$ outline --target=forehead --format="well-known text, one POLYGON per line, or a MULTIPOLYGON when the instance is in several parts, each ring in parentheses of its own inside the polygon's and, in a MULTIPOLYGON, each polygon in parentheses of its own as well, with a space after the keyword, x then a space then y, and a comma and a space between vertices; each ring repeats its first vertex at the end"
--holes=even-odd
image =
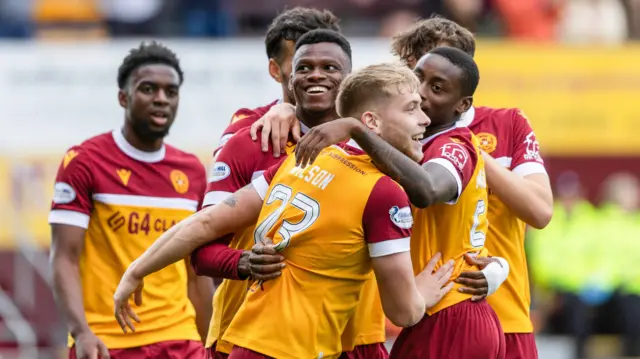
POLYGON ((294 58, 294 64, 303 61, 336 61, 344 65, 348 63, 348 59, 344 51, 339 45, 334 43, 324 42, 325 43, 310 44, 301 46, 295 53, 294 58))
POLYGON ((416 67, 416 71, 420 72, 424 75, 436 76, 448 81, 458 80, 462 75, 462 70, 453 64, 448 59, 436 54, 427 54, 418 61, 416 67))
POLYGON ((388 100, 398 105, 400 105, 414 101, 419 103, 421 100, 417 87, 412 89, 409 85, 400 85, 396 91, 395 88, 392 95, 388 97, 388 100))
POLYGON ((140 66, 132 73, 131 78, 133 83, 150 82, 159 84, 174 85, 179 85, 180 82, 178 73, 173 67, 163 64, 149 64, 140 66))

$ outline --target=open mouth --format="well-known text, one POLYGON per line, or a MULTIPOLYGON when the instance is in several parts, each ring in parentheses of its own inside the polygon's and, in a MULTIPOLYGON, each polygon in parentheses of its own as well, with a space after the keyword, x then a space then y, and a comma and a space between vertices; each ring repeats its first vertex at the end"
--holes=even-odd
POLYGON ((169 114, 167 112, 159 111, 153 111, 155 112, 151 112, 150 117, 154 124, 158 126, 162 126, 166 124, 167 123, 169 118, 169 114))
POLYGON ((425 134, 420 134, 412 136, 412 140, 418 142, 419 142, 423 139, 424 135, 425 134))
POLYGON ((328 90, 329 92, 329 88, 325 86, 316 85, 314 86, 309 87, 304 91, 308 94, 322 94, 327 92, 328 90))

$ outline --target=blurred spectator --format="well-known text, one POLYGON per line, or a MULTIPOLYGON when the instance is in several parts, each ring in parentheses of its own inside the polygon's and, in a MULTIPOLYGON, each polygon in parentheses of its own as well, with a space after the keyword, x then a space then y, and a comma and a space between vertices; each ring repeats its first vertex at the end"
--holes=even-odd
POLYGON ((217 37, 234 35, 236 31, 236 18, 233 12, 233 1, 223 0, 181 0, 185 35, 199 37, 206 36, 217 37))
POLYGON ((536 284, 558 292, 547 325, 547 330, 554 334, 568 334, 575 338, 575 359, 585 358, 587 340, 594 331, 612 331, 610 327, 613 307, 612 300, 615 287, 612 278, 616 272, 609 266, 611 259, 601 254, 603 238, 608 238, 601 225, 597 209, 585 199, 582 186, 578 177, 574 172, 566 172, 559 176, 556 185, 556 204, 552 221, 544 231, 535 231, 530 234, 530 252, 532 272, 536 284))
POLYGON ((30 36, 32 31, 31 10, 33 5, 32 0, 0 0, 0 37, 24 38, 30 36))
POLYGON ((106 35, 103 16, 99 5, 98 0, 34 0, 33 11, 34 20, 36 24, 36 36, 43 38, 63 38, 67 39, 90 38, 102 37, 106 35))
POLYGON ((559 13, 564 0, 493 0, 494 5, 502 19, 505 28, 506 36, 513 39, 525 40, 552 41, 556 41, 556 31, 559 13))
POLYGON ((109 31, 112 36, 147 36, 155 33, 157 23, 154 21, 162 9, 164 4, 163 0, 101 0, 101 7, 104 12, 109 31))
POLYGON ((636 40, 640 40, 640 0, 622 0, 623 5, 625 8, 625 12, 627 17, 627 21, 628 29, 629 39, 636 40))
POLYGON ((483 11, 485 6, 485 0, 445 0, 444 3, 448 12, 451 16, 451 19, 473 32, 477 32, 477 22, 483 11))
POLYGON ((561 41, 572 43, 620 43, 626 40, 627 36, 627 20, 624 7, 619 0, 567 0, 561 15, 559 23, 559 37, 561 41))
POLYGON ((640 187, 638 179, 633 175, 626 173, 617 173, 609 176, 603 184, 603 222, 606 226, 607 240, 602 240, 604 253, 600 253, 602 257, 608 257, 610 262, 616 264, 618 279, 621 287, 620 304, 620 315, 624 340, 623 355, 630 357, 640 357, 640 267, 638 263, 638 253, 640 253, 640 220, 638 216, 640 197, 640 187))

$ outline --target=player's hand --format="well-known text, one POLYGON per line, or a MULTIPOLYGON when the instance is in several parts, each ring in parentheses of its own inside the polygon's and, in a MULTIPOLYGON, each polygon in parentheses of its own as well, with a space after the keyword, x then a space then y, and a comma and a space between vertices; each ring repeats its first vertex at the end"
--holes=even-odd
POLYGON ((110 357, 109 352, 106 346, 95 334, 89 331, 76 335, 74 339, 75 352, 77 359, 109 359, 110 357))
POLYGON ((142 298, 143 280, 134 277, 129 267, 121 279, 119 284, 113 297, 114 301, 114 315, 123 332, 126 333, 128 328, 133 332, 135 332, 135 328, 131 320, 132 319, 139 324, 140 320, 131 307, 129 299, 133 294, 135 304, 139 307, 142 303, 142 298))
POLYGON ((264 281, 276 278, 281 275, 281 270, 285 267, 284 258, 283 256, 278 254, 278 252, 270 239, 266 238, 259 243, 255 244, 252 249, 249 258, 251 275, 255 280, 264 281))
POLYGON ((454 260, 450 260, 445 263, 434 273, 433 271, 437 263, 441 258, 441 253, 436 253, 431 259, 423 271, 416 276, 416 284, 425 301, 426 308, 430 308, 437 304, 453 287, 453 282, 449 282, 453 271, 454 260))
POLYGON ((299 142, 301 134, 300 124, 295 115, 295 106, 287 103, 279 103, 270 108, 266 114, 252 125, 250 131, 253 141, 257 141, 257 132, 262 127, 261 140, 261 147, 263 152, 267 152, 269 144, 269 134, 273 147, 273 156, 278 157, 285 151, 290 131, 295 142, 299 142))
MULTIPOLYGON (((472 295, 471 301, 478 301, 484 299, 488 294, 488 282, 483 272, 479 271, 470 271, 466 272, 462 272, 454 282, 464 285, 458 289, 459 292, 472 295)), ((467 253, 463 256, 468 264, 477 266, 481 270, 485 268, 489 263, 496 262, 501 265, 502 265, 497 259, 489 257, 481 257, 473 256, 467 253)))
POLYGON ((342 118, 311 128, 302 138, 298 143, 295 149, 296 161, 296 165, 303 168, 314 163, 315 159, 324 148, 337 144, 350 139, 352 132, 357 126, 361 125, 360 121, 353 118, 342 118))

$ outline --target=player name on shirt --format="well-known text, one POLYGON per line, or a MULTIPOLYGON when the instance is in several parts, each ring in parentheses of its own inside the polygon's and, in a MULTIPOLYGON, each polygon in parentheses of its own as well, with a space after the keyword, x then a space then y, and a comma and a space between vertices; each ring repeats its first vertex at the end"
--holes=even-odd
POLYGON ((310 183, 314 186, 324 190, 335 177, 335 174, 329 172, 323 169, 316 165, 303 168, 296 166, 290 170, 289 174, 297 177, 304 180, 305 182, 310 183))

